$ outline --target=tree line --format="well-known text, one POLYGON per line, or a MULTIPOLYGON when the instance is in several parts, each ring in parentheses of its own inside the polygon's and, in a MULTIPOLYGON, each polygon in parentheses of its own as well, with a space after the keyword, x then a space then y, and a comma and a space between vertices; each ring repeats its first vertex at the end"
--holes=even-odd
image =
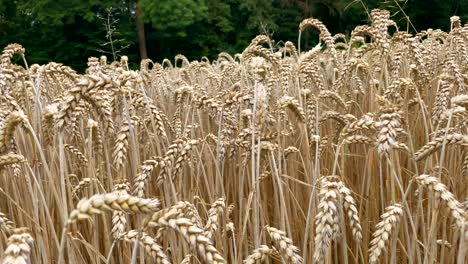
MULTIPOLYGON (((429 28, 450 29, 449 16, 459 15, 465 23, 468 18, 468 0, 298 0, 92 0, 0 0, 0 43, 2 47, 15 42, 24 45, 28 62, 41 64, 51 61, 61 62, 81 71, 86 67, 86 57, 106 55, 111 61, 121 55, 127 55, 134 68, 141 59, 147 57, 157 61, 183 54, 190 59, 199 59, 203 56, 213 59, 222 51, 233 53, 241 52, 254 36, 263 33, 271 35, 278 45, 287 40, 296 42, 298 35, 298 24, 305 18, 313 17, 322 20, 332 33, 342 33, 349 34, 355 26, 369 23, 369 11, 374 8, 384 8, 390 11, 400 30, 413 32, 429 28)), ((303 36, 301 46, 306 48, 314 45, 317 40, 317 32, 307 32, 303 36)))

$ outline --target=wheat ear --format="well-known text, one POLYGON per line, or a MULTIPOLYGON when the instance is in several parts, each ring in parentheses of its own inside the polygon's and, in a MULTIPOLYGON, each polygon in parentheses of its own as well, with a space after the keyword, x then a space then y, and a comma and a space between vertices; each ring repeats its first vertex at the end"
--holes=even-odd
POLYGON ((161 246, 157 243, 155 239, 148 235, 147 233, 138 231, 139 230, 130 230, 129 232, 123 233, 121 237, 125 240, 129 242, 133 242, 137 239, 141 245, 144 246, 145 250, 149 253, 156 259, 156 263, 161 264, 170 264, 169 258, 167 256, 164 252, 161 246))
POLYGON ((359 243, 362 241, 362 228, 360 222, 359 215, 357 209, 356 203, 354 199, 351 194, 351 190, 345 186, 343 182, 339 181, 341 182, 338 182, 338 192, 342 195, 343 199, 343 205, 347 215, 354 239, 359 243))
MULTIPOLYGON (((185 201, 181 201, 170 207, 161 210, 157 212, 152 215, 151 219, 156 219, 164 215, 169 212, 175 215, 176 211, 178 217, 184 217, 189 219, 198 227, 202 228, 202 221, 199 215, 197 210, 194 205, 185 201)), ((157 240, 161 237, 163 232, 166 228, 166 226, 159 225, 155 222, 153 222, 152 227, 156 229, 157 233, 155 237, 157 240)))
POLYGON ((320 263, 326 257, 332 241, 339 232, 338 203, 339 194, 337 188, 337 184, 333 182, 329 182, 328 180, 323 180, 319 195, 320 195, 320 199, 318 207, 318 212, 315 219, 316 229, 315 241, 314 262, 320 263))
POLYGON ((162 160, 163 159, 159 157, 155 157, 148 160, 144 161, 140 168, 140 171, 135 178, 133 188, 133 194, 137 196, 138 197, 144 197, 145 184, 149 179, 153 171, 157 166, 161 164, 162 160))
POLYGON ((427 157, 441 148, 444 142, 444 140, 447 145, 455 145, 468 146, 468 136, 466 136, 461 134, 453 133, 455 134, 450 134, 445 137, 446 136, 440 136, 429 142, 421 148, 414 154, 416 162, 417 161, 421 160, 427 157))
MULTIPOLYGON (((112 227, 111 232, 114 239, 119 239, 125 231, 125 226, 127 222, 126 213, 122 211, 117 210, 113 212, 112 219, 112 227)), ((113 188, 114 193, 118 194, 119 195, 128 195, 128 190, 129 188, 128 183, 124 183, 120 184, 116 184, 113 188)))
POLYGON ((82 199, 78 204, 75 210, 72 211, 68 220, 69 224, 78 220, 90 218, 92 214, 100 214, 104 210, 113 211, 117 210, 129 213, 147 213, 156 211, 161 203, 156 199, 145 199, 123 194, 121 195, 114 193, 107 193, 105 194, 97 194, 87 199, 82 199))
POLYGON ((68 144, 64 144, 64 149, 65 149, 71 153, 78 158, 79 162, 81 165, 85 166, 88 164, 88 160, 84 154, 76 147, 68 144))
POLYGON ((87 187, 94 181, 99 183, 99 180, 95 178, 84 178, 73 188, 72 192, 72 195, 77 198, 79 198, 78 195, 79 194, 87 187))
POLYGON ((15 130, 18 125, 28 120, 25 114, 21 111, 14 111, 9 113, 0 129, 0 152, 5 152, 8 147, 10 144, 15 130))
POLYGON ((7 165, 16 164, 25 161, 25 160, 24 156, 18 154, 12 153, 11 153, 4 155, 0 155, 0 167, 7 165))
POLYGON ((191 264, 192 262, 193 255, 189 254, 188 253, 180 263, 181 264, 191 264))
POLYGON ((6 233, 10 233, 14 227, 14 223, 10 220, 9 219, 6 215, 0 212, 0 230, 4 230, 6 233))
POLYGON ((436 199, 445 201, 447 205, 451 212, 452 217, 455 219, 457 225, 460 229, 464 228, 466 215, 463 209, 462 205, 448 189, 447 186, 440 182, 440 179, 435 177, 423 174, 415 178, 419 184, 428 188, 429 189, 434 191, 436 199))
POLYGON ((376 230, 373 234, 373 238, 370 243, 369 256, 369 263, 377 263, 381 254, 384 249, 386 244, 390 238, 391 233, 398 223, 403 212, 400 204, 396 204, 392 206, 388 206, 385 210, 385 213, 381 215, 381 220, 376 226, 376 230))
POLYGON ((204 230, 198 226, 191 220, 182 216, 181 211, 180 203, 173 208, 171 207, 160 212, 156 212, 147 220, 145 225, 151 227, 160 227, 173 229, 183 235, 193 248, 196 248, 199 254, 204 259, 205 263, 214 264, 226 263, 224 259, 213 245, 211 240, 204 235, 204 230))
POLYGON ((246 258, 243 262, 245 264, 259 264, 263 262, 267 257, 272 255, 275 254, 276 251, 266 245, 260 245, 260 247, 252 251, 252 253, 248 256, 246 258))
POLYGON ((27 228, 20 228, 13 230, 13 234, 9 237, 7 242, 7 246, 4 252, 3 264, 23 264, 30 263, 29 260, 32 245, 34 241, 27 228))
POLYGON ((279 250, 285 262, 294 264, 303 262, 302 258, 299 254, 299 249, 295 246, 293 245, 293 241, 287 236, 285 232, 272 227, 266 226, 265 228, 270 236, 270 237, 279 248, 279 250))
POLYGON ((213 235, 213 233, 217 231, 219 227, 219 215, 223 213, 226 207, 224 198, 220 198, 212 204, 210 209, 208 212, 208 219, 205 226, 205 230, 204 235, 209 238, 211 239, 213 235))

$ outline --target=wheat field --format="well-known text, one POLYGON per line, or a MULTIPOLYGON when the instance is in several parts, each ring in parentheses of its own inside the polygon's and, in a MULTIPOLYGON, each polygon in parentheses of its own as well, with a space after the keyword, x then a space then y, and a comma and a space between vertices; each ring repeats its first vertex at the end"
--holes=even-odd
POLYGON ((139 71, 129 70, 127 56, 109 64, 105 57, 89 58, 86 73, 81 75, 61 63, 28 66, 24 47, 18 44, 7 45, 1 55, 0 78, 0 246, 2 263, 247 263, 466 263, 468 259, 468 189, 468 24, 463 26, 459 17, 451 17, 451 32, 431 29, 412 35, 398 29, 388 11, 375 9, 371 13, 371 25, 357 26, 349 36, 339 34, 332 36, 323 23, 316 19, 306 19, 299 26, 300 36, 304 31, 319 32, 320 44, 307 51, 289 41, 276 46, 267 35, 258 35, 241 54, 220 53, 216 60, 190 61, 183 55, 158 63, 143 59, 139 71), (23 66, 11 63, 15 53, 23 66))

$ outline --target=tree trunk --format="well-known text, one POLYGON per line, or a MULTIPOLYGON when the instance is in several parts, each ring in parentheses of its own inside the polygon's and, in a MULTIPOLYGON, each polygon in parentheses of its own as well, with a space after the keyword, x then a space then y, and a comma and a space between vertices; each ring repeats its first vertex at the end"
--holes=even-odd
POLYGON ((139 8, 138 0, 136 0, 136 21, 138 36, 140 55, 142 60, 148 58, 147 54, 146 43, 145 33, 143 19, 142 21, 140 6, 139 8))

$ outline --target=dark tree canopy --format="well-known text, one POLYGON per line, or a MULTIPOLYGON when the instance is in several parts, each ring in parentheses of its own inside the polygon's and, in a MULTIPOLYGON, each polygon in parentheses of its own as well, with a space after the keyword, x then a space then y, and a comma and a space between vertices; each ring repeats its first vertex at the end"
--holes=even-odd
MULTIPOLYGON (((51 61, 61 62, 82 71, 86 65, 86 57, 106 54, 111 60, 113 51, 116 55, 127 55, 135 68, 140 59, 138 30, 145 39, 148 57, 159 62, 165 57, 172 58, 178 54, 184 54, 190 59, 198 59, 203 56, 214 58, 221 50, 233 53, 240 52, 254 36, 260 33, 271 34, 276 41, 297 41, 298 25, 302 19, 312 17, 320 19, 332 33, 342 33, 349 34, 355 26, 368 23, 368 12, 374 8, 386 8, 391 12, 400 29, 412 31, 430 28, 440 28, 448 31, 450 27, 449 18, 454 15, 460 16, 465 23, 468 19, 468 0, 387 0, 383 1, 361 0, 183 0, 176 1, 161 0, 0 0, 0 43, 2 47, 14 42, 22 44, 26 48, 28 63, 45 63, 51 61), (143 25, 137 29, 137 4, 140 8, 143 25), (112 29, 112 48, 110 44, 109 29, 112 29)), ((302 47, 311 47, 317 39, 313 32, 307 32, 302 40, 302 47)))

